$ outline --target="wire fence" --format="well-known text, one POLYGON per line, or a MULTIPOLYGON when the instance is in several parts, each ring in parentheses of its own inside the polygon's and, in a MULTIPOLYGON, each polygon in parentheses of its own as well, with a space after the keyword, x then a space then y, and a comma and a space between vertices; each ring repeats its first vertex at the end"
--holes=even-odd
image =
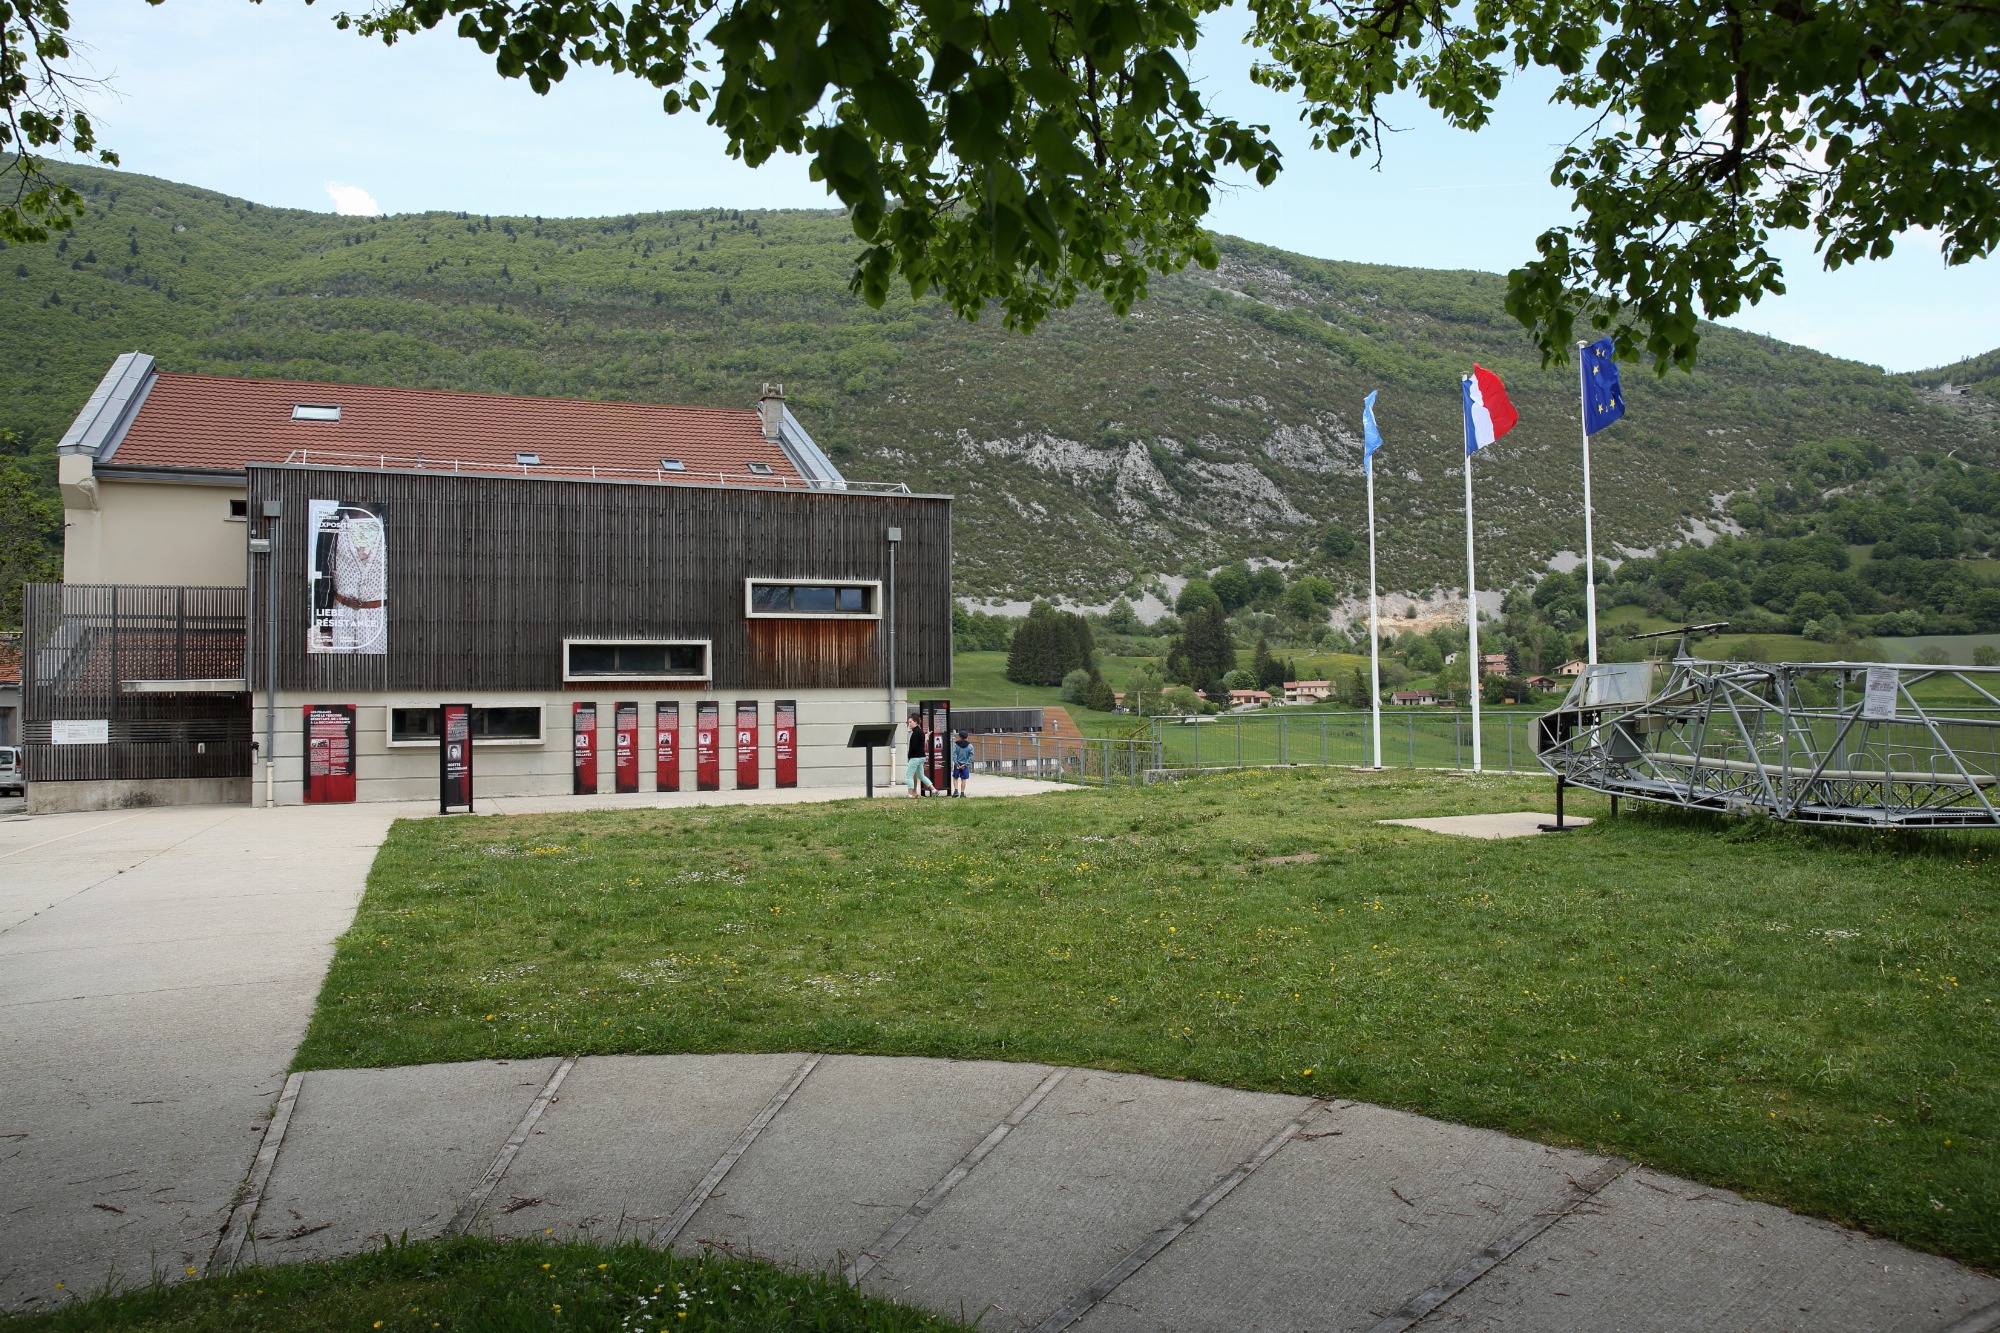
MULTIPOLYGON (((1298 714, 1150 718, 1147 735, 1128 738, 1051 737, 1037 734, 999 734, 974 737, 975 772, 1095 785, 1141 785, 1151 773, 1295 765, 1361 767, 1373 764, 1370 712, 1319 712, 1298 714)), ((1435 709, 1406 709, 1383 713, 1382 759, 1384 766, 1418 769, 1471 769, 1472 763, 1470 713, 1435 709)), ((1494 711, 1481 715, 1482 766, 1486 771, 1544 773, 1534 756, 1533 738, 1540 713, 1494 711)))

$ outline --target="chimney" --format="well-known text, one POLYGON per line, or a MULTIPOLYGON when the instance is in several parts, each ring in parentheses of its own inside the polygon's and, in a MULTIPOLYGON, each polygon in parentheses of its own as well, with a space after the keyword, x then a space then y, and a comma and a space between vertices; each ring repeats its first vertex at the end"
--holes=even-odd
POLYGON ((762 386, 759 401, 759 410, 763 434, 767 440, 777 441, 780 437, 782 422, 786 411, 785 404, 786 400, 782 385, 766 383, 762 386))

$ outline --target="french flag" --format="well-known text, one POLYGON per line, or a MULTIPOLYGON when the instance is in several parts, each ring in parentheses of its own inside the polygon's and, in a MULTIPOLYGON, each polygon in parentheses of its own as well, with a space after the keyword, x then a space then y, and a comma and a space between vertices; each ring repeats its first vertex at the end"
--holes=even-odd
POLYGON ((1492 444, 1517 424, 1518 414, 1508 397, 1503 383, 1497 375, 1475 363, 1472 375, 1462 380, 1466 449, 1468 456, 1492 444))

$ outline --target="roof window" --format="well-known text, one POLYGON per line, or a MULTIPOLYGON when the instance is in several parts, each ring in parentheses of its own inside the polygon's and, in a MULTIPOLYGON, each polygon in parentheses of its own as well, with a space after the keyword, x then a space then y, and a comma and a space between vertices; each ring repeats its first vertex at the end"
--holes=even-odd
POLYGON ((515 456, 516 463, 520 465, 539 465, 541 461, 539 454, 532 452, 517 452, 515 456))
POLYGON ((770 464, 765 462, 751 461, 746 465, 749 472, 756 475, 771 475, 773 470, 770 464))
POLYGON ((661 470, 672 472, 683 472, 687 469, 684 460, 677 458, 661 458, 660 463, 661 470))
POLYGON ((335 404, 321 404, 299 403, 294 405, 291 416, 293 420, 338 422, 341 418, 341 408, 335 404))

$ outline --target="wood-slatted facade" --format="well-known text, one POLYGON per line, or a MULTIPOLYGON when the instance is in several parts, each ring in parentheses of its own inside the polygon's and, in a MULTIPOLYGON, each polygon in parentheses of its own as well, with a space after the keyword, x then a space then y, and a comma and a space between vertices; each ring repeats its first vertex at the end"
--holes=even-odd
POLYGON ((277 591, 278 686, 281 690, 450 692, 564 690, 563 641, 576 638, 710 640, 713 689, 887 689, 887 620, 751 620, 744 613, 747 578, 880 581, 887 597, 891 526, 902 530, 896 553, 896 685, 941 688, 951 681, 951 502, 945 497, 263 465, 247 469, 249 513, 261 516, 266 499, 281 502, 275 554, 256 557, 251 613, 258 638, 251 670, 263 689, 266 565, 274 569, 277 591), (310 499, 362 504, 383 513, 387 543, 388 650, 382 655, 307 655, 310 499))

